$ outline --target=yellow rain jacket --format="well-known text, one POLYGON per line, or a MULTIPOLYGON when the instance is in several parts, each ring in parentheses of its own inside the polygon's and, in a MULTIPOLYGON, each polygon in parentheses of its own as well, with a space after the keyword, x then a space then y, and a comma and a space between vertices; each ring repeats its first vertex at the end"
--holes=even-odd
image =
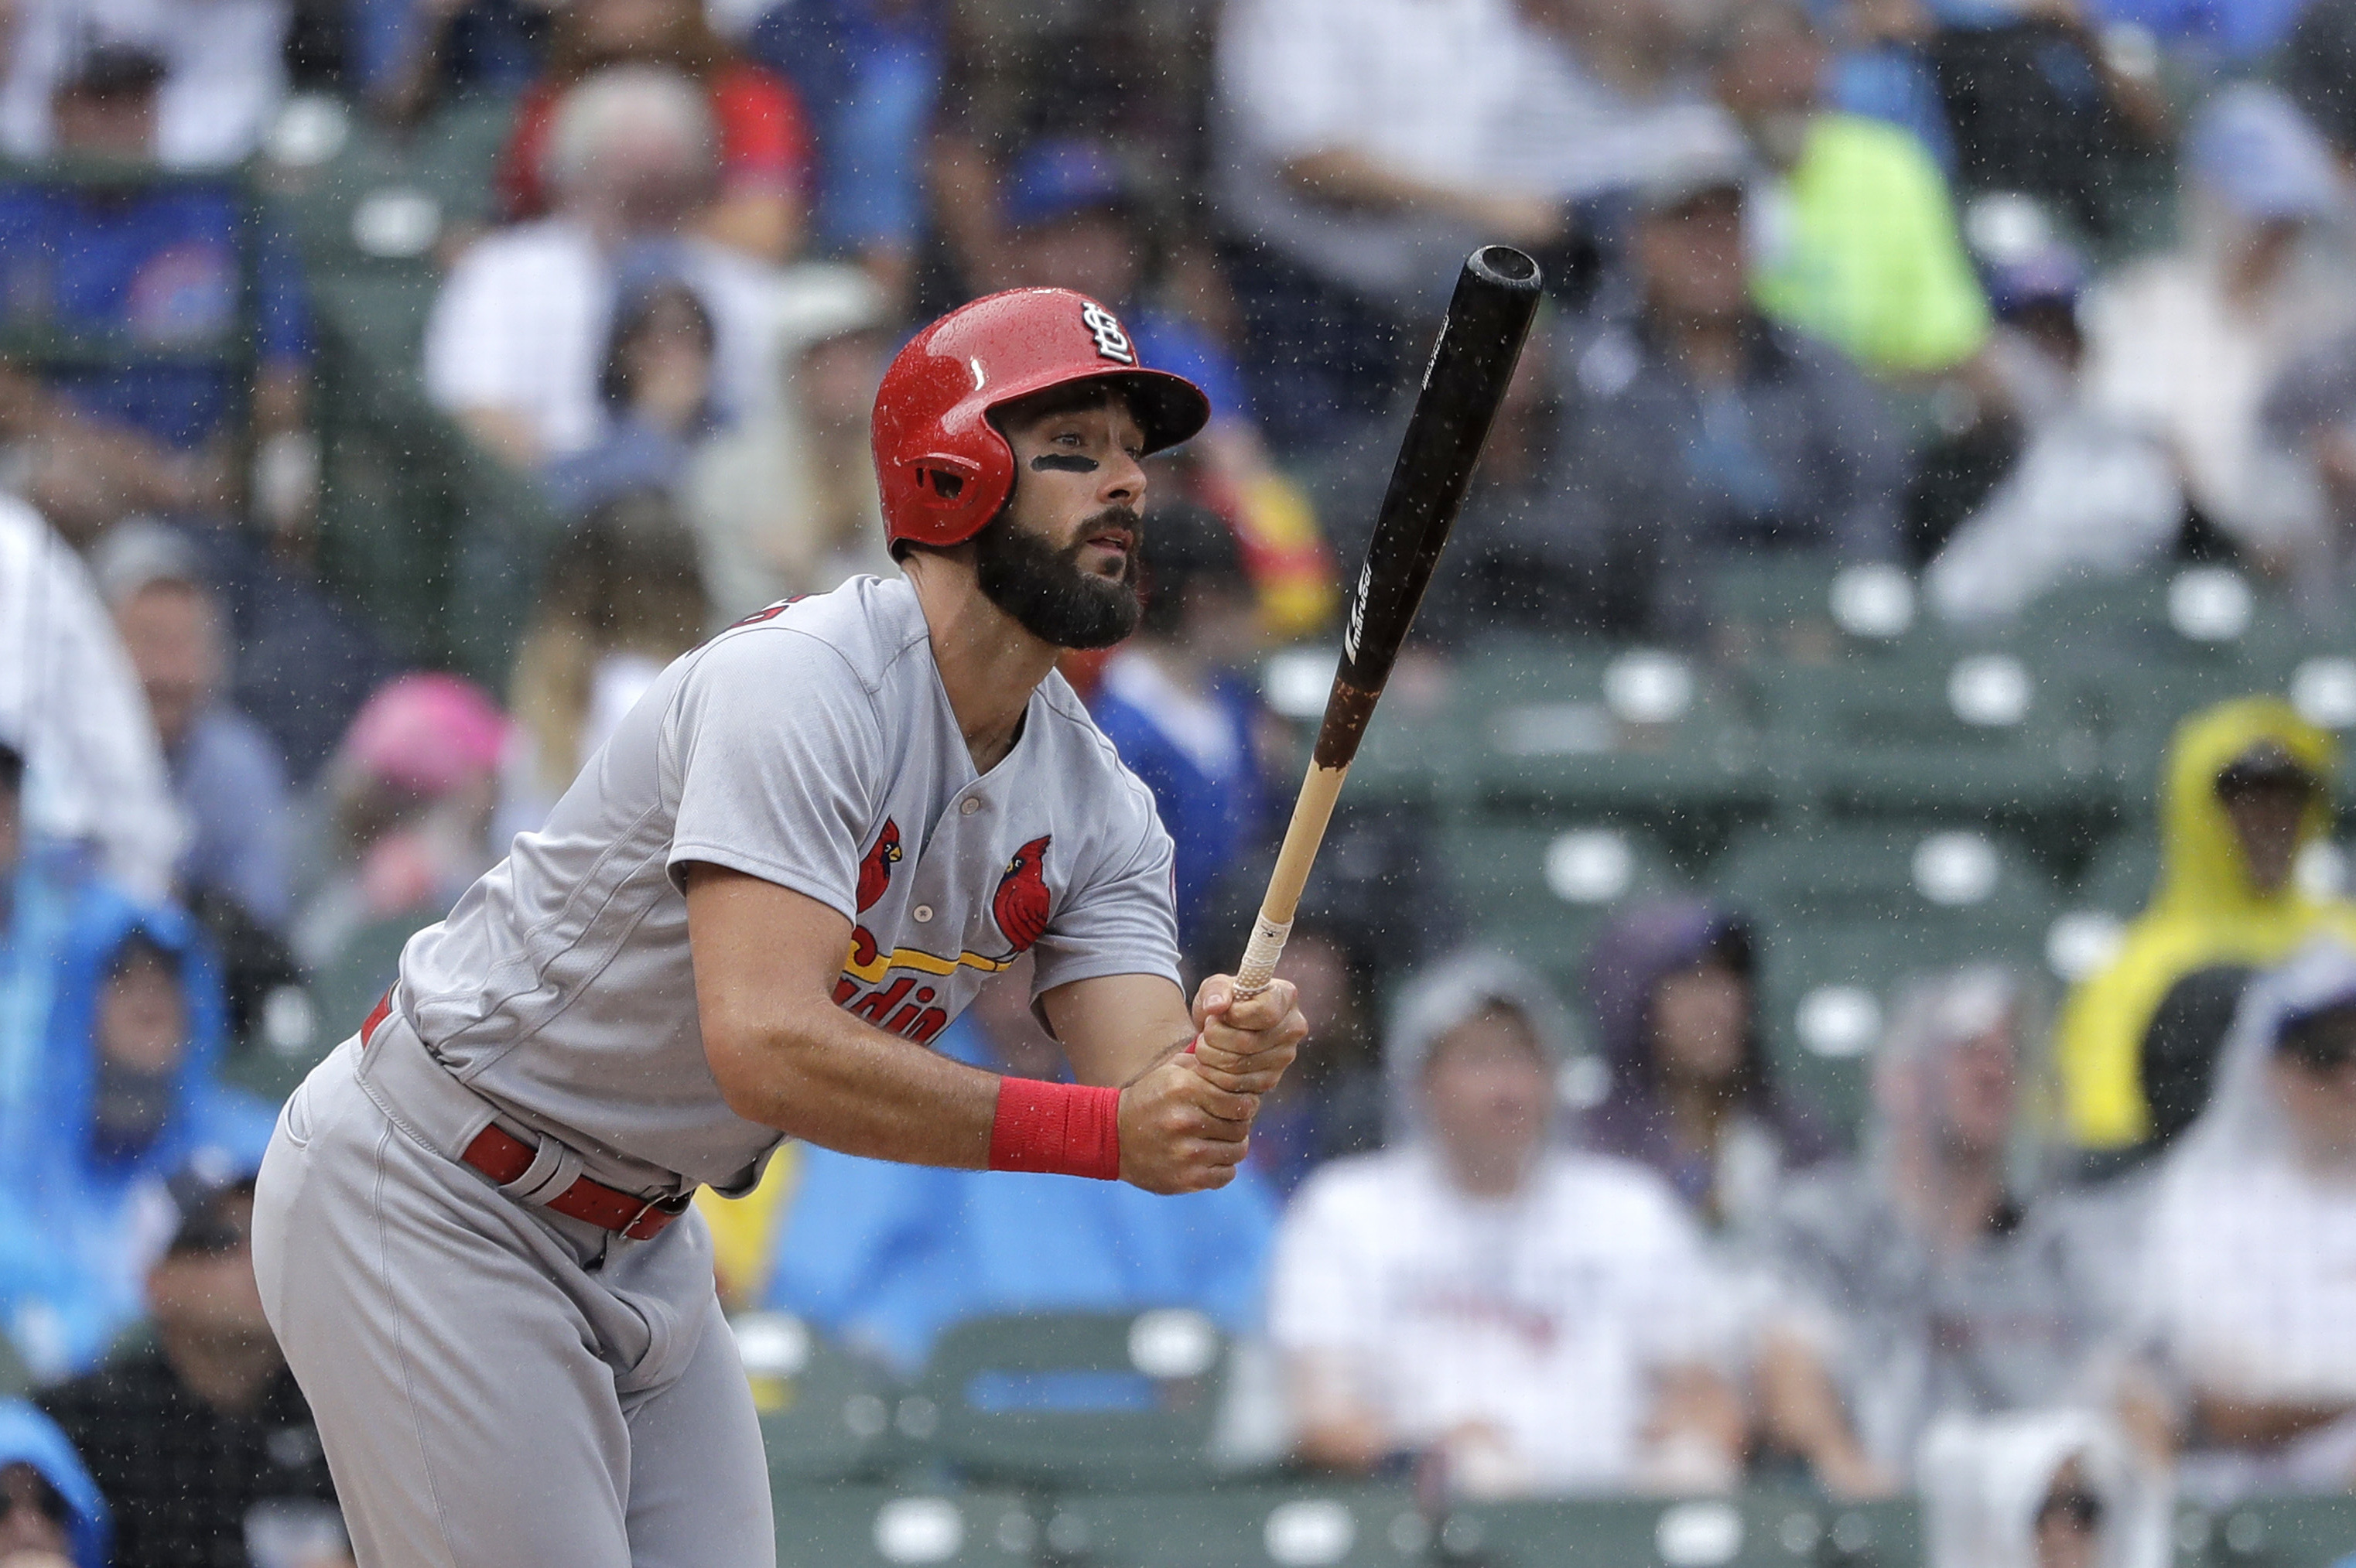
POLYGON ((2284 958, 2319 928, 2356 938, 2356 903, 2311 899, 2291 885, 2268 898, 2251 886, 2240 843, 2215 790, 2215 779, 2231 763, 2262 741, 2277 741, 2327 785, 2310 807, 2301 839, 2309 844, 2328 835, 2331 816, 2328 789, 2338 765, 2337 749, 2329 737, 2277 699, 2250 698, 2227 702, 2187 718, 2174 734, 2161 792, 2162 865, 2156 896, 2126 933, 2122 951, 2108 966, 2083 982, 2067 998, 2057 1032, 2057 1062, 2069 1130, 2082 1147, 2103 1149, 2130 1147, 2150 1135, 2151 1119, 2141 1078, 2143 1043, 2155 1014, 2173 987, 2190 974, 2217 966, 2265 967, 2284 958))

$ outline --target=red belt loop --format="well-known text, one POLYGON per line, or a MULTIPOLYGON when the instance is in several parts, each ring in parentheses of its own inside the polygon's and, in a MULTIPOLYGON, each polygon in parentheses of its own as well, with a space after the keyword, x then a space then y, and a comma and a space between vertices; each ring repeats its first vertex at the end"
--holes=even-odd
POLYGON ((389 987, 360 1025, 359 1036, 363 1051, 368 1048, 376 1030, 390 1016, 392 1004, 392 991, 389 987))
MULTIPOLYGON (((658 1235, 687 1208, 692 1194, 651 1200, 610 1187, 584 1176, 540 1206, 635 1240, 648 1240, 658 1235)), ((463 1152, 463 1161, 502 1186, 519 1179, 531 1165, 538 1149, 494 1124, 485 1127, 463 1152)), ((363 1053, 392 1010, 392 991, 389 988, 365 1019, 359 1031, 363 1053)))

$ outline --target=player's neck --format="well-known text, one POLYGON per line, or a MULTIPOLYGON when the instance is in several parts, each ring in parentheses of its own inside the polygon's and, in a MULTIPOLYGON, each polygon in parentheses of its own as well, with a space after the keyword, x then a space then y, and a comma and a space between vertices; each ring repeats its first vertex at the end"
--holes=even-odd
POLYGON ((1054 667, 1060 650, 1023 629, 980 592, 970 563, 952 554, 912 551, 902 567, 918 597, 942 684, 978 773, 986 773, 1012 749, 1032 693, 1054 667))

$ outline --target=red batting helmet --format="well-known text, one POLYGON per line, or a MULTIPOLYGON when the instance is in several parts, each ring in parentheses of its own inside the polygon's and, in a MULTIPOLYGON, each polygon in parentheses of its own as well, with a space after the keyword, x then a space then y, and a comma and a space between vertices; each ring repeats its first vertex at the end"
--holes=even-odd
POLYGON ((1205 394, 1183 377, 1141 368, 1133 341, 1109 310, 1083 294, 1059 288, 1026 288, 988 295, 938 318, 899 352, 883 378, 872 417, 873 446, 888 540, 946 547, 969 539, 997 514, 1013 487, 1013 451, 988 417, 1001 405, 1052 388, 1092 379, 1114 383, 1126 393, 1150 453, 1183 443, 1201 430, 1211 413, 1205 394))

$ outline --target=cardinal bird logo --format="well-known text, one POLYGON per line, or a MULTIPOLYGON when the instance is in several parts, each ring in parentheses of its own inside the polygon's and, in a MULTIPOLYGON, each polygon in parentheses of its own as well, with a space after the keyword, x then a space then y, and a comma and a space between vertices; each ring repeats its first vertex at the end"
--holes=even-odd
POLYGON ((1012 858, 993 896, 992 913, 1000 929, 1018 954, 1029 949, 1046 931, 1050 913, 1050 893, 1044 878, 1044 860, 1051 837, 1044 836, 1023 844, 1012 858))
POLYGON ((894 821, 887 817, 875 842, 860 864, 856 892, 856 911, 863 912, 880 900, 888 888, 893 866, 904 859, 901 836, 894 821))

